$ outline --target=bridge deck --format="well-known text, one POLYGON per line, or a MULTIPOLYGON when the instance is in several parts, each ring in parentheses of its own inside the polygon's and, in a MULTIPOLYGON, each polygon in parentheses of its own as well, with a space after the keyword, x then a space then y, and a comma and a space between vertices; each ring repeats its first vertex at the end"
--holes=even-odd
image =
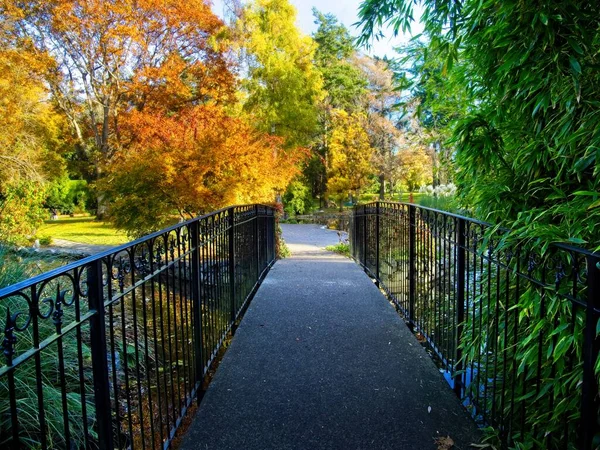
POLYGON ((220 366, 180 447, 184 450, 201 449, 220 450, 405 449, 409 450, 436 449, 435 438, 450 436, 456 448, 465 449, 479 438, 478 431, 434 364, 394 310, 363 271, 352 260, 324 251, 323 246, 338 243, 337 233, 312 225, 283 225, 284 236, 294 255, 276 263, 254 298, 220 366))

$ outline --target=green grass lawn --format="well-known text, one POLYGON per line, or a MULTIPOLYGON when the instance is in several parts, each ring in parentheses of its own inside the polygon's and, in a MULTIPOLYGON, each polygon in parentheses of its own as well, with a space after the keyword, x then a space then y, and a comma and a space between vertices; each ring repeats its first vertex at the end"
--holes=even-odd
POLYGON ((77 217, 62 216, 57 220, 48 220, 38 231, 38 236, 48 236, 54 239, 62 239, 80 243, 102 245, 117 245, 125 243, 131 240, 125 232, 116 229, 109 222, 96 221, 94 217, 89 216, 77 217))

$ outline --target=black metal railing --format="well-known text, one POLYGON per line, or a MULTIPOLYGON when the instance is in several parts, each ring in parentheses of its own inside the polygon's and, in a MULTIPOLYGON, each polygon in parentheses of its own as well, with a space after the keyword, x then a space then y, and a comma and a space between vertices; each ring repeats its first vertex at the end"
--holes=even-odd
POLYGON ((275 260, 275 210, 262 204, 227 208, 171 227, 117 248, 76 262, 4 289, 0 290, 0 322, 4 331, 2 346, 5 360, 0 369, 0 448, 77 449, 168 449, 188 409, 200 395, 209 367, 253 294, 275 260))
POLYGON ((375 202, 354 208, 350 237, 352 255, 378 283, 437 361, 446 378, 476 421, 485 426, 491 425, 505 446, 527 441, 534 443, 535 448, 600 449, 598 373, 600 373, 598 327, 600 331, 600 254, 567 245, 555 245, 543 249, 507 243, 506 232, 479 221, 411 204, 375 202))

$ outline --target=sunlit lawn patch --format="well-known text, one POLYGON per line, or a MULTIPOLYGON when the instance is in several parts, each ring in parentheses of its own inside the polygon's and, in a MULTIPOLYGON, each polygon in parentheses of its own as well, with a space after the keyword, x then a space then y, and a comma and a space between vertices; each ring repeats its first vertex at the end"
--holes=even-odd
POLYGON ((125 243, 131 240, 124 231, 118 230, 111 224, 107 222, 96 221, 94 217, 87 216, 81 217, 61 217, 57 220, 50 220, 40 227, 38 234, 40 236, 49 236, 53 239, 61 239, 88 244, 103 245, 117 245, 125 243))

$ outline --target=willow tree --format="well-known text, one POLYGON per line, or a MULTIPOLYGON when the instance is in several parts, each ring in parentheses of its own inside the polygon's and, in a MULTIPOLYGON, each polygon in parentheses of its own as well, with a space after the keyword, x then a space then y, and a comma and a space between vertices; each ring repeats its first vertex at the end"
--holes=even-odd
POLYGON ((460 58, 466 86, 476 99, 462 118, 455 122, 454 142, 456 147, 457 179, 464 203, 472 206, 479 217, 512 227, 524 237, 546 243, 554 241, 567 241, 596 247, 600 239, 600 229, 596 225, 600 219, 600 102, 600 59, 597 49, 600 42, 598 23, 600 3, 567 0, 530 3, 513 0, 498 2, 493 0, 456 2, 452 1, 365 0, 359 13, 363 24, 363 41, 367 42, 377 31, 378 24, 389 22, 394 30, 408 30, 413 20, 413 9, 416 2, 424 5, 422 19, 430 50, 444 56, 443 72, 454 71, 455 63, 460 58))

